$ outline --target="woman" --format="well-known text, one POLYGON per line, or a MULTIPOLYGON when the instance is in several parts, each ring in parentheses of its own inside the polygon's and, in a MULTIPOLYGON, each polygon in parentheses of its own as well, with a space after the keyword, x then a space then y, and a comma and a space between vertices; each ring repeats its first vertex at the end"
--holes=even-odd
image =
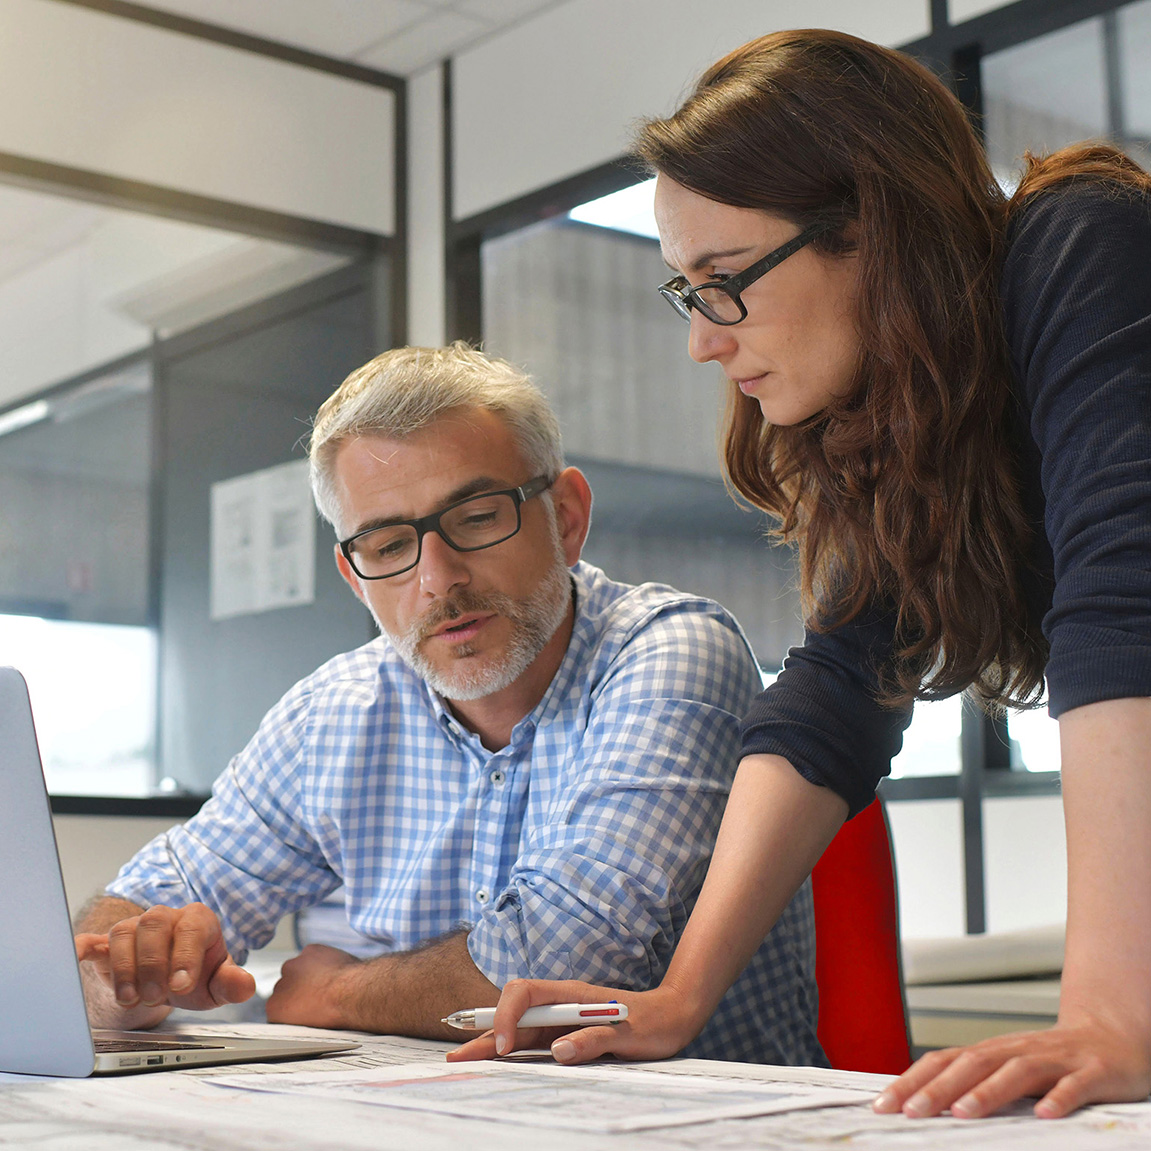
MULTIPOLYGON (((958 102, 930 73, 903 55, 831 31, 779 32, 746 45, 712 67, 678 113, 643 127, 638 150, 658 174, 656 210, 664 256, 679 275, 660 289, 690 322, 690 355, 719 363, 732 384, 724 455, 732 483, 798 544, 809 635, 744 723, 744 750, 705 886, 662 985, 646 994, 619 993, 632 1012, 628 1024, 567 1034, 552 1047, 560 1062, 578 1062, 608 1051, 636 1059, 673 1055, 695 1035, 845 818, 866 806, 899 744, 913 701, 969 689, 991 706, 1033 704, 1046 683, 1060 729, 1069 867, 1067 943, 1059 1024, 1052 1031, 1005 1037, 925 1057, 876 1100, 878 1110, 979 1117, 1022 1095, 1041 1095, 1035 1114, 1054 1118, 1090 1101, 1144 1098, 1151 1083, 1151 619, 1151 178, 1112 148, 1075 149, 1030 164, 1017 193, 1005 202, 958 102)), ((540 1039, 513 1026, 528 1004, 603 996, 585 984, 516 982, 504 991, 494 1037, 462 1048, 464 1058, 540 1039)))

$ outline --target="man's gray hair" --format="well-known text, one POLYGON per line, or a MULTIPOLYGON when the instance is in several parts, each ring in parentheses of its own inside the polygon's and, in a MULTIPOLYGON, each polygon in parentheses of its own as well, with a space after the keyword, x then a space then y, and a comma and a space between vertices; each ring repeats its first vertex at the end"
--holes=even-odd
POLYGON ((401 347, 381 354, 348 376, 317 412, 309 445, 311 485, 318 509, 337 529, 340 510, 334 479, 334 460, 341 445, 352 437, 369 434, 401 439, 427 426, 451 409, 470 406, 489 410, 504 418, 533 475, 556 477, 564 467, 559 424, 545 397, 527 375, 507 362, 458 341, 444 348, 401 347))

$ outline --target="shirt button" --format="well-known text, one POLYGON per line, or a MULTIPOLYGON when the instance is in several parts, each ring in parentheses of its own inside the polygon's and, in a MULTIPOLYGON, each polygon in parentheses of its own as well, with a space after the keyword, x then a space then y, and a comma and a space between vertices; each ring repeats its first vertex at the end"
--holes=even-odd
POLYGON ((475 898, 478 903, 482 905, 487 904, 491 897, 490 892, 486 887, 482 887, 475 892, 475 898))
POLYGON ((490 781, 497 787, 502 787, 506 780, 506 773, 498 768, 490 773, 490 781))

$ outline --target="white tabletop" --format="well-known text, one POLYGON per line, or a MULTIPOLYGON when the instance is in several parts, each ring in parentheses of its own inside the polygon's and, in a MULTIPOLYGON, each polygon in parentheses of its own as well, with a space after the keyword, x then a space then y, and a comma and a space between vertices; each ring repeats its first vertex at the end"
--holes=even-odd
MULTIPOLYGON (((874 1114, 863 1101, 887 1081, 883 1076, 691 1060, 642 1065, 606 1064, 596 1065, 637 1085, 650 1070, 679 1075, 705 1075, 724 1082, 803 1083, 831 1088, 854 1087, 866 1092, 856 1104, 615 1134, 553 1129, 427 1113, 369 1103, 229 1089, 211 1083, 217 1077, 281 1075, 287 1070, 302 1080, 322 1069, 372 1069, 414 1064, 442 1066, 446 1044, 390 1037, 359 1036, 363 1049, 345 1056, 288 1064, 247 1065, 86 1080, 53 1080, 0 1075, 0 1147, 44 1147, 56 1151, 315 1151, 397 1148, 413 1151, 461 1151, 474 1147, 497 1147, 502 1151, 593 1151, 598 1148, 638 1151, 683 1148, 744 1148, 843 1151, 844 1147, 897 1149, 1008 1148, 1019 1151, 1120 1150, 1151 1147, 1151 1104, 1090 1110, 1063 1122, 1039 1122, 1024 1105, 1001 1117, 975 1123, 947 1118, 919 1122, 874 1114)), ((303 1029, 218 1025, 220 1030, 243 1033, 301 1034, 303 1029)))

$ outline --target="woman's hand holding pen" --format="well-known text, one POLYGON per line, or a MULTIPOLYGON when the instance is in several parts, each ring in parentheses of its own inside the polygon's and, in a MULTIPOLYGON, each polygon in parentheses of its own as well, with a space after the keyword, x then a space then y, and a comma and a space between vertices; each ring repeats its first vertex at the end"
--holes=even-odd
POLYGON ((514 980, 503 988, 493 1029, 447 1055, 449 1061, 487 1059, 516 1050, 550 1046, 555 1061, 568 1064, 587 1062, 608 1053, 627 1059, 659 1059, 675 1055, 696 1036, 706 1020, 706 1013, 696 1026, 691 1010, 677 991, 666 985, 644 992, 615 991, 576 981, 514 980), (599 1003, 614 999, 628 1006, 628 1020, 617 1024, 588 1027, 573 1031, 554 1028, 516 1029, 517 1021, 529 1007, 555 1003, 599 1003))

